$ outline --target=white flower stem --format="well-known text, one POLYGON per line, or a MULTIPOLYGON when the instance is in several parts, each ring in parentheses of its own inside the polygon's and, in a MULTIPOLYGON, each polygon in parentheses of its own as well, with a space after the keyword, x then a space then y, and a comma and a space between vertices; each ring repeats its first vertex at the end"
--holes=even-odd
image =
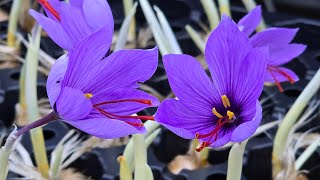
POLYGON ((170 47, 168 43, 167 39, 163 32, 158 20, 151 7, 148 1, 149 0, 139 0, 141 8, 142 8, 144 15, 151 29, 156 42, 162 55, 164 55, 170 53, 170 47))
POLYGON ((128 40, 130 41, 134 41, 136 37, 136 22, 134 16, 135 13, 132 14, 134 15, 131 15, 132 11, 132 9, 136 9, 136 3, 133 3, 133 0, 123 0, 124 12, 124 13, 126 17, 130 15, 131 16, 132 16, 131 21, 129 27, 128 40))
POLYGON ((204 53, 205 49, 205 43, 201 38, 201 37, 190 25, 186 25, 185 28, 187 32, 193 41, 202 53, 204 53))
POLYGON ((208 18, 209 24, 212 31, 217 25, 218 25, 220 20, 218 10, 216 5, 214 1, 215 0, 201 0, 202 7, 203 7, 208 18))
POLYGON ((163 12, 156 6, 154 6, 154 9, 156 12, 164 34, 167 38, 167 40, 168 42, 172 53, 178 54, 182 54, 182 51, 178 42, 172 29, 163 12))
MULTIPOLYGON (((26 66, 25 72, 26 72, 25 76, 26 78, 25 83, 26 83, 25 87, 26 101, 27 119, 32 121, 36 120, 40 118, 38 106, 37 91, 37 71, 39 55, 40 40, 41 30, 40 25, 36 24, 33 30, 32 37, 29 38, 30 44, 27 53, 26 58, 26 62, 25 66, 26 66)), ((30 131, 31 138, 35 156, 35 158, 39 171, 43 177, 48 178, 49 167, 44 140, 43 132, 41 127, 39 127, 30 131)))
POLYGON ((50 171, 49 175, 50 173, 50 179, 53 180, 59 180, 60 176, 60 172, 62 163, 62 161, 64 146, 62 144, 58 144, 53 153, 54 157, 55 157, 52 163, 51 164, 50 171))
POLYGON ((8 165, 9 157, 11 153, 11 151, 3 149, 0 149, 0 180, 6 180, 6 179, 8 172, 8 165))
POLYGON ((308 103, 311 99, 318 91, 320 87, 320 68, 312 79, 299 96, 285 116, 281 124, 280 125, 275 137, 273 149, 272 164, 273 162, 273 173, 274 177, 282 170, 283 166, 282 161, 283 153, 285 152, 285 148, 287 143, 288 135, 290 131, 308 104, 308 103))
POLYGON ((13 147, 15 142, 18 137, 15 135, 17 131, 17 127, 15 125, 15 128, 9 135, 4 146, 0 148, 0 180, 6 180, 6 178, 8 173, 9 167, 8 169, 9 157, 10 155, 13 150, 13 147))
POLYGON ((235 143, 232 147, 229 153, 228 161, 227 180, 240 180, 241 178, 242 169, 243 161, 243 156, 246 145, 248 141, 249 140, 246 140, 240 143, 235 143))
POLYGON ((11 47, 16 47, 16 34, 18 23, 19 17, 19 13, 20 15, 23 0, 14 0, 12 5, 9 19, 8 23, 7 41, 7 45, 11 47))
POLYGON ((227 16, 231 17, 230 5, 229 0, 218 0, 219 8, 221 16, 224 14, 229 15, 227 16))
POLYGON ((312 154, 316 151, 320 144, 320 139, 318 139, 308 146, 305 150, 299 157, 295 162, 295 169, 296 171, 300 170, 300 169, 305 162, 309 159, 312 154))
MULTIPOLYGON (((153 121, 148 121, 144 123, 144 125, 147 130, 147 132, 145 136, 146 140, 146 149, 151 144, 156 137, 155 133, 158 128, 159 128, 160 124, 157 123, 153 121)), ((127 164, 130 168, 132 171, 134 168, 134 156, 133 147, 134 145, 132 137, 126 146, 124 151, 123 156, 124 157, 127 164)))
POLYGON ((134 146, 134 165, 135 163, 134 170, 134 179, 137 180, 147 180, 146 171, 147 157, 147 153, 146 148, 145 139, 144 135, 140 134, 136 134, 132 135, 134 146))
POLYGON ((132 27, 132 23, 134 19, 133 18, 136 12, 137 3, 135 3, 131 10, 130 10, 126 16, 125 20, 124 20, 120 29, 117 41, 115 46, 114 51, 117 51, 125 48, 125 43, 126 45, 127 40, 131 38, 128 38, 128 34, 130 31, 132 27))

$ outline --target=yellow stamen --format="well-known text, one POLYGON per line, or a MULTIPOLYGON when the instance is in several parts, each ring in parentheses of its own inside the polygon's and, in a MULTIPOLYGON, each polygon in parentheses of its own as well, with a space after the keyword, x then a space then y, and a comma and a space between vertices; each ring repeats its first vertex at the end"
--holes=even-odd
POLYGON ((228 110, 227 113, 227 115, 230 120, 234 117, 234 113, 233 112, 228 110))
POLYGON ((89 99, 94 96, 90 93, 86 93, 86 94, 83 95, 88 99, 89 99))
POLYGON ((225 108, 230 107, 230 102, 226 95, 222 95, 221 97, 223 104, 225 108))
POLYGON ((219 118, 222 118, 223 117, 219 112, 218 113, 214 107, 212 110, 212 111, 215 116, 219 118))

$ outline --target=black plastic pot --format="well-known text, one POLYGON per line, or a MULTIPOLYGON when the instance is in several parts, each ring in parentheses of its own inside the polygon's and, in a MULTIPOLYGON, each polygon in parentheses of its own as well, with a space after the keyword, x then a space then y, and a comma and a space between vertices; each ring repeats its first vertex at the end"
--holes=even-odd
MULTIPOLYGON (((55 121, 50 123, 45 126, 43 126, 43 131, 46 149, 48 157, 49 159, 51 153, 62 138, 67 134, 69 130, 65 124, 65 123, 59 120, 60 121, 55 121)), ((22 144, 25 148, 30 154, 33 160, 34 160, 34 153, 31 140, 30 135, 31 134, 27 133, 25 134, 24 134, 22 139, 21 142, 22 144)))
MULTIPOLYGON (((8 127, 11 126, 15 116, 15 106, 18 102, 19 94, 19 85, 20 69, 16 68, 14 69, 0 69, 0 78, 1 76, 0 83, 0 121, 8 127)), ((47 97, 45 83, 46 85, 46 80, 44 76, 39 75, 38 77, 37 88, 38 99, 47 97)))

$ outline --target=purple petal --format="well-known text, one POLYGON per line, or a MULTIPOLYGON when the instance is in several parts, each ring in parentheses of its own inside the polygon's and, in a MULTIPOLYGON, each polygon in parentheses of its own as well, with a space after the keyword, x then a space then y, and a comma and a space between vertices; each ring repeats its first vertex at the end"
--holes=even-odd
POLYGON ((61 89, 61 81, 62 81, 66 71, 68 62, 68 58, 67 55, 63 55, 58 59, 56 60, 52 67, 49 75, 47 81, 47 92, 50 104, 52 108, 53 108, 56 101, 59 96, 61 89))
POLYGON ((87 133, 100 138, 117 138, 122 137, 133 134, 141 134, 146 132, 146 130, 143 126, 141 127, 135 127, 128 124, 122 121, 114 119, 102 118, 89 118, 91 119, 73 120, 65 120, 67 123, 87 133))
POLYGON ((296 34, 298 30, 298 28, 294 29, 286 28, 269 28, 261 32, 257 33, 250 38, 251 41, 254 47, 260 47, 269 46, 269 48, 273 48, 282 47, 285 45, 290 43, 296 34))
POLYGON ((269 49, 270 55, 269 61, 268 64, 272 65, 277 66, 285 64, 290 61, 294 58, 300 55, 306 48, 306 46, 301 44, 289 44, 284 46, 279 48, 280 47, 269 49))
POLYGON ((211 34, 208 39, 205 51, 205 56, 213 81, 217 88, 220 95, 219 98, 223 95, 226 94, 232 90, 230 84, 230 83, 234 81, 233 79, 238 77, 240 72, 238 72, 244 64, 243 62, 246 56, 251 49, 252 48, 248 38, 244 33, 240 31, 237 25, 227 16, 223 16, 221 22, 217 27, 211 34))
POLYGON ((129 101, 125 102, 111 103, 99 106, 99 108, 100 108, 110 113, 111 113, 124 116, 131 115, 149 107, 154 107, 159 105, 159 100, 156 98, 150 95, 149 94, 139 90, 130 88, 125 88, 127 89, 119 89, 112 91, 103 91, 93 95, 91 99, 91 101, 94 105, 99 103, 120 100, 149 100, 151 101, 151 105, 145 104, 142 103, 129 101))
POLYGON ((294 81, 295 82, 299 80, 299 78, 292 70, 285 68, 281 67, 277 67, 279 71, 276 70, 270 71, 270 69, 269 69, 265 72, 264 79, 265 82, 272 82, 272 83, 276 82, 277 79, 278 82, 282 82, 289 81, 288 76, 290 76, 294 81), (276 79, 275 81, 274 76, 276 79), (281 74, 280 72, 281 70, 281 74))
POLYGON ((63 87, 61 91, 60 95, 56 102, 56 108, 59 115, 62 119, 75 120, 84 118, 89 115, 92 110, 92 104, 90 100, 85 97, 83 92, 77 89, 75 89, 68 87, 63 87))
POLYGON ((108 3, 106 0, 94 0, 96 1, 88 0, 83 0, 83 10, 85 17, 91 28, 92 29, 97 30, 107 25, 109 29, 110 33, 108 39, 112 40, 112 37, 114 28, 114 24, 112 12, 108 3))
POLYGON ((144 82, 152 77, 157 67, 158 61, 158 48, 153 49, 145 50, 121 50, 114 53, 102 60, 90 71, 90 75, 83 77, 82 75, 77 87, 81 87, 84 92, 90 92, 96 94, 102 91, 110 91, 115 90, 121 88, 134 88, 139 86, 139 82, 144 82))
POLYGON ((71 87, 76 87, 74 88, 79 89, 78 87, 84 86, 83 82, 88 81, 93 81, 96 77, 92 77, 92 69, 98 65, 101 61, 107 51, 108 47, 108 39, 104 38, 106 33, 108 33, 108 28, 103 28, 95 33, 91 34, 84 39, 78 44, 76 46, 73 50, 69 52, 69 61, 67 71, 65 77, 63 81, 63 86, 67 85, 71 87))
POLYGON ((246 104, 250 104, 250 101, 255 104, 255 100, 258 99, 261 94, 263 87, 264 78, 264 74, 266 70, 268 61, 268 48, 253 48, 246 56, 242 62, 242 64, 238 66, 238 69, 234 69, 232 73, 234 74, 233 78, 230 80, 231 92, 233 96, 234 103, 239 106, 245 106, 246 104))
POLYGON ((83 1, 85 0, 70 0, 70 5, 76 7, 81 8, 82 10, 83 5, 83 1))
POLYGON ((203 134, 213 129, 215 125, 214 122, 214 118, 212 112, 211 113, 212 107, 205 108, 208 112, 205 114, 200 113, 188 108, 182 103, 178 100, 172 99, 167 99, 162 102, 158 108, 158 110, 155 115, 155 120, 179 136, 187 139, 191 139, 195 138, 195 134, 198 132, 203 134))
POLYGON ((48 18, 41 14, 40 14, 33 10, 29 10, 29 14, 39 23, 48 34, 54 42, 64 49, 68 50, 72 48, 74 44, 74 43, 72 40, 59 23, 53 20, 48 18))
POLYGON ((214 102, 221 102, 220 97, 214 87, 212 82, 209 78, 200 64, 197 60, 192 57, 188 55, 179 54, 179 55, 170 54, 163 57, 163 61, 171 88, 181 103, 185 106, 200 114, 207 115, 211 115, 214 102))
POLYGON ((71 6, 68 4, 63 2, 60 6, 60 10, 59 13, 61 21, 61 24, 65 31, 73 42, 78 43, 88 35, 94 32, 95 31, 92 31, 87 23, 83 13, 82 11, 83 10, 76 7, 71 6))
POLYGON ((214 148, 221 147, 228 143, 229 142, 230 142, 232 134, 232 132, 228 132, 230 133, 225 134, 221 137, 218 138, 215 142, 210 145, 210 147, 214 148))
POLYGON ((178 136, 186 139, 194 139, 195 137, 195 133, 191 133, 191 132, 185 129, 178 127, 171 126, 167 124, 161 124, 165 127, 178 136))
POLYGON ((257 99, 256 106, 256 112, 254 118, 250 121, 243 123, 236 128, 233 132, 231 137, 231 141, 234 142, 241 142, 245 140, 254 134, 260 123, 262 118, 262 108, 258 100, 257 99))
POLYGON ((245 33, 248 36, 250 36, 257 27, 259 24, 261 20, 261 6, 258 6, 252 10, 246 15, 238 22, 238 25, 241 31, 245 33))

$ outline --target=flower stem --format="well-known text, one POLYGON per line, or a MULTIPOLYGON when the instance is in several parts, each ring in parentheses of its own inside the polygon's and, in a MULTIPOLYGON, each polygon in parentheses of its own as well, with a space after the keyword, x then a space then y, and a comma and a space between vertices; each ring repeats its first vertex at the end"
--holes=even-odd
POLYGON ((227 16, 231 17, 230 5, 229 0, 218 0, 219 8, 221 16, 224 14, 229 15, 227 16))
POLYGON ((8 172, 8 166, 9 156, 11 153, 11 151, 3 149, 2 147, 0 150, 0 180, 6 180, 6 179, 8 172))
POLYGON ((193 41, 202 53, 204 53, 205 49, 205 43, 201 38, 201 37, 190 25, 186 25, 185 28, 187 32, 193 41))
POLYGON ((320 87, 320 68, 312 79, 299 96, 285 116, 280 125, 275 137, 273 149, 272 159, 273 169, 273 176, 276 177, 279 172, 283 169, 283 165, 282 161, 283 153, 285 152, 285 148, 287 143, 288 135, 290 131, 301 114, 311 99, 318 91, 320 87))
POLYGON ((147 168, 146 170, 147 158, 147 153, 146 148, 145 139, 144 135, 140 134, 134 134, 132 136, 134 144, 134 162, 135 166, 134 168, 135 170, 134 175, 134 179, 137 180, 147 180, 147 176, 146 174, 147 168))
MULTIPOLYGON (((25 83, 26 105, 27 119, 32 120, 40 118, 38 105, 37 90, 37 72, 39 55, 40 41, 41 29, 37 23, 32 31, 32 35, 29 39, 30 44, 26 56, 25 83)), ((30 135, 33 147, 36 163, 38 167, 39 171, 44 178, 48 178, 49 167, 44 140, 42 128, 36 128, 30 132, 30 135)))
POLYGON ((122 24, 119 32, 118 39, 115 46, 114 51, 118 51, 119 50, 124 49, 127 41, 128 39, 130 42, 130 31, 132 27, 132 23, 134 20, 134 16, 136 12, 137 3, 135 3, 126 16, 122 24))
POLYGON ((158 18, 164 34, 165 34, 166 37, 168 42, 168 46, 170 47, 172 53, 177 54, 182 54, 182 52, 181 48, 169 23, 163 12, 156 6, 154 6, 154 10, 156 11, 157 15, 158 18))
POLYGON ((50 178, 53 180, 59 180, 60 176, 60 170, 63 159, 63 155, 64 147, 63 145, 59 143, 53 152, 52 155, 51 159, 53 159, 50 167, 50 178))
POLYGON ((7 36, 7 45, 11 47, 16 47, 16 39, 15 35, 17 30, 18 22, 19 12, 20 14, 23 0, 14 0, 11 8, 10 17, 8 23, 9 21, 7 36))
POLYGON ((320 143, 320 139, 319 139, 315 141, 305 149, 305 150, 299 157, 295 162, 295 170, 297 171, 301 170, 300 169, 303 165, 317 149, 319 147, 320 143))
POLYGON ((212 0, 201 0, 201 3, 204 9, 209 21, 209 24, 212 31, 217 25, 218 25, 220 21, 218 12, 217 7, 214 1, 212 0))
POLYGON ((228 161, 227 180, 240 180, 241 178, 242 169, 243 161, 243 156, 245 147, 248 141, 249 140, 242 141, 244 142, 234 144, 231 149, 229 154, 228 161))
POLYGON ((4 180, 8 179, 6 178, 8 173, 9 168, 8 167, 9 157, 11 153, 13 150, 13 146, 17 138, 15 135, 17 127, 15 125, 15 128, 9 135, 4 146, 1 147, 0 152, 0 180, 4 180))
POLYGON ((123 0, 124 9, 125 17, 132 16, 130 24, 128 38, 129 41, 134 41, 136 37, 136 29, 135 31, 136 22, 134 16, 135 13, 132 14, 134 15, 130 15, 132 10, 133 9, 137 8, 133 6, 138 6, 133 3, 133 0, 123 0))
POLYGON ((164 34, 160 24, 155 14, 152 9, 150 3, 149 4, 148 0, 139 0, 139 2, 145 17, 151 29, 155 40, 157 44, 162 55, 164 55, 170 53, 170 48, 166 37, 164 34))
POLYGON ((31 123, 32 124, 27 125, 22 128, 16 133, 14 134, 18 137, 27 132, 30 131, 30 130, 43 125, 53 121, 59 119, 59 116, 53 111, 46 116, 38 120, 31 123))

